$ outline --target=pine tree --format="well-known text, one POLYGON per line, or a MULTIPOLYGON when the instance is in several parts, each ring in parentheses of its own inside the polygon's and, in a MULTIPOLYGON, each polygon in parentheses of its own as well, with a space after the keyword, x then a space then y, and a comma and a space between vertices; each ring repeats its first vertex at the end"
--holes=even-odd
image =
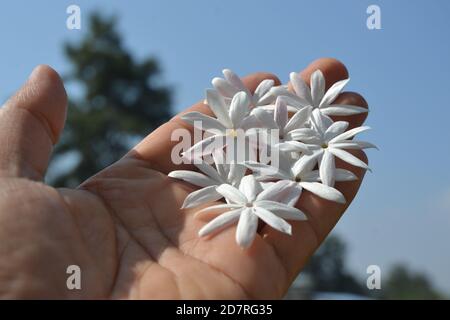
POLYGON ((103 17, 98 14, 92 14, 89 20, 89 31, 79 43, 65 45, 65 52, 72 66, 72 70, 65 77, 65 81, 81 85, 81 98, 70 100, 67 121, 63 136, 55 149, 54 160, 59 159, 68 154, 79 159, 78 163, 68 172, 59 174, 55 168, 51 175, 55 177, 50 182, 57 186, 73 186, 117 160, 127 152, 132 144, 149 133, 162 123, 168 120, 171 114, 171 93, 168 88, 158 85, 161 73, 157 61, 153 57, 138 62, 124 46, 120 35, 116 29, 117 18, 111 17, 103 17))

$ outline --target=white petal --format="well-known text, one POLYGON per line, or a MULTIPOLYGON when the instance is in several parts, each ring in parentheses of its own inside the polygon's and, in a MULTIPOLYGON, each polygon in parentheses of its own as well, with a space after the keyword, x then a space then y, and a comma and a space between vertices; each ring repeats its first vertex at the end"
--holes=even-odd
POLYGON ((301 180, 307 182, 319 182, 320 180, 320 175, 319 170, 315 170, 305 173, 301 176, 301 180))
POLYGON ((266 223, 273 228, 281 232, 291 235, 292 233, 292 229, 291 225, 281 218, 277 216, 273 213, 262 207, 254 207, 253 209, 254 213, 266 223))
POLYGON ((272 88, 274 84, 274 80, 270 79, 265 79, 259 84, 254 93, 254 95, 253 95, 255 100, 258 101, 264 96, 268 93, 268 91, 272 88))
POLYGON ((214 158, 214 163, 218 173, 220 176, 224 181, 228 180, 229 165, 225 163, 226 161, 226 157, 223 149, 216 149, 212 152, 213 160, 214 158))
POLYGON ((217 185, 217 181, 216 181, 205 175, 201 173, 193 171, 183 170, 177 170, 169 173, 168 176, 177 179, 183 180, 194 185, 201 187, 205 187, 213 185, 217 185))
POLYGON ((236 209, 238 210, 233 210, 222 214, 212 220, 204 226, 199 230, 198 235, 201 237, 205 236, 217 230, 226 228, 238 220, 240 216, 242 209, 236 209))
POLYGON ((228 113, 228 108, 223 98, 218 92, 214 90, 208 89, 206 92, 206 101, 210 108, 213 112, 218 120, 223 124, 228 127, 231 127, 232 123, 228 113))
POLYGON ((333 121, 327 116, 321 113, 319 109, 314 109, 312 112, 311 117, 311 121, 315 129, 322 135, 324 135, 324 134, 329 127, 333 124, 333 121))
POLYGON ((302 152, 309 155, 310 151, 307 145, 303 143, 296 141, 286 141, 278 144, 277 145, 277 146, 281 151, 286 152, 302 152))
POLYGON ((183 204, 181 208, 183 209, 187 208, 191 208, 197 206, 202 205, 206 203, 216 201, 222 198, 222 195, 217 192, 216 190, 216 186, 209 186, 195 191, 189 194, 185 199, 183 204))
POLYGON ((190 124, 201 130, 205 131, 216 130, 220 132, 222 132, 226 130, 226 128, 220 121, 216 119, 199 112, 195 111, 194 112, 190 112, 182 115, 181 119, 190 124))
POLYGON ((311 76, 311 93, 314 106, 318 106, 324 96, 325 92, 325 79, 323 74, 320 70, 316 70, 311 76))
POLYGON ((310 89, 308 86, 298 73, 295 72, 291 72, 293 73, 290 73, 290 80, 296 94, 300 97, 304 99, 309 102, 309 104, 313 106, 313 102, 310 89))
POLYGON ((252 111, 252 115, 254 115, 259 122, 261 127, 269 129, 278 129, 278 126, 274 120, 274 119, 273 115, 269 112, 261 108, 257 108, 252 111))
POLYGON ((226 199, 232 202, 239 204, 245 204, 247 203, 247 199, 243 193, 236 188, 230 185, 226 184, 223 184, 216 188, 216 191, 223 195, 226 199))
POLYGON ((319 139, 319 138, 314 130, 309 128, 303 128, 299 129, 296 129, 289 132, 288 137, 293 140, 298 140, 306 142, 308 142, 311 140, 315 140, 319 139))
POLYGON ((312 108, 313 107, 309 106, 301 109, 294 114, 288 122, 285 127, 285 132, 288 132, 303 127, 305 123, 309 120, 311 114, 312 108))
POLYGON ((339 142, 345 140, 349 139, 360 133, 361 133, 370 129, 370 127, 366 126, 362 126, 360 127, 354 128, 339 135, 329 141, 329 143, 339 142))
POLYGON ((344 204, 346 202, 345 198, 341 192, 336 189, 317 182, 300 182, 300 185, 305 189, 311 192, 324 199, 344 204))
POLYGON ((345 121, 336 121, 338 122, 334 122, 325 132, 324 137, 326 141, 329 141, 340 134, 342 134, 348 127, 349 123, 345 121))
POLYGON ((328 150, 337 157, 346 162, 355 166, 370 170, 370 169, 367 164, 353 155, 348 152, 344 150, 335 148, 330 148, 329 146, 328 150))
POLYGON ((235 87, 240 91, 246 91, 248 90, 244 84, 238 76, 232 71, 228 69, 224 69, 223 72, 225 78, 229 83, 235 87))
POLYGON ((187 159, 192 162, 196 159, 196 161, 202 161, 201 157, 209 153, 208 152, 213 150, 209 150, 208 146, 213 143, 219 139, 223 139, 223 136, 215 135, 204 139, 198 142, 188 149, 189 150, 184 151, 182 155, 187 159))
POLYGON ((256 235, 258 224, 258 217, 252 212, 251 208, 245 208, 240 215, 240 217, 237 228, 236 233, 236 240, 239 245, 244 248, 249 247, 252 243, 256 235))
POLYGON ((249 202, 251 202, 255 200, 257 195, 263 190, 260 184, 255 178, 253 175, 248 175, 243 177, 241 181, 239 186, 239 190, 243 193, 249 202))
POLYGON ((345 169, 337 168, 336 171, 335 177, 336 181, 354 181, 358 179, 356 175, 350 171, 345 169))
POLYGON ((233 186, 237 187, 240 183, 241 180, 244 176, 247 169, 245 165, 234 163, 234 162, 229 165, 230 166, 230 170, 228 176, 228 180, 233 186))
POLYGON ((350 79, 346 79, 337 82, 332 85, 327 91, 324 96, 319 106, 320 107, 327 106, 331 104, 337 97, 343 89, 350 79))
POLYGON ((212 84, 214 87, 221 95, 225 97, 232 98, 234 95, 238 90, 232 86, 229 82, 224 79, 217 77, 212 79, 212 84))
POLYGON ((200 162, 202 163, 196 163, 195 166, 206 175, 212 179, 215 180, 217 185, 223 183, 224 181, 220 174, 216 171, 216 169, 204 161, 200 162))
POLYGON ((235 129, 239 128, 240 125, 245 116, 248 114, 249 110, 249 95, 242 91, 239 91, 233 98, 230 107, 230 112, 229 110, 231 120, 235 129))
MULTIPOLYGON (((297 183, 290 180, 288 185, 287 183, 285 188, 279 188, 279 190, 276 190, 274 194, 270 195, 269 196, 270 200, 258 200, 261 201, 272 201, 288 205, 289 206, 295 206, 301 194, 302 190, 301 186, 297 183)), ((276 183, 270 183, 272 184, 266 186, 265 189, 267 189, 272 185, 276 183)), ((264 198, 264 196, 261 197, 264 198)))
POLYGON ((267 210, 270 211, 278 216, 283 219, 289 220, 293 220, 302 221, 307 220, 307 216, 300 210, 292 206, 277 202, 273 201, 264 200, 254 203, 259 207, 263 207, 267 210))
POLYGON ((272 184, 265 189, 261 192, 260 192, 256 198, 258 201, 261 200, 265 200, 278 201, 278 198, 282 197, 283 194, 286 194, 292 191, 293 185, 292 181, 286 180, 281 180, 274 183, 272 184))
POLYGON ((304 155, 297 161, 296 161, 292 167, 292 171, 295 176, 301 176, 306 173, 312 170, 316 164, 318 160, 318 158, 322 155, 323 151, 323 149, 318 150, 318 151, 308 155, 304 155))
POLYGON ((263 163, 251 161, 246 161, 244 164, 251 170, 255 173, 263 177, 266 176, 271 178, 275 178, 284 179, 282 178, 288 179, 289 177, 287 174, 281 171, 277 168, 263 163))
POLYGON ((330 144, 330 146, 342 149, 363 149, 372 148, 379 149, 375 145, 369 142, 364 141, 348 140, 350 141, 345 140, 341 142, 337 142, 330 144))
POLYGON ((282 134, 284 131, 284 127, 286 126, 288 119, 288 113, 287 106, 285 101, 282 97, 278 97, 276 101, 275 106, 274 119, 277 124, 278 127, 282 134))
POLYGON ((334 186, 335 178, 335 160, 334 155, 326 150, 325 150, 323 154, 322 161, 321 159, 319 170, 320 176, 322 183, 328 186, 334 186))
POLYGON ((242 208, 242 205, 236 204, 218 204, 220 205, 215 205, 207 207, 196 212, 194 216, 195 217, 197 217, 203 214, 203 213, 212 212, 219 210, 222 211, 225 209, 235 209, 242 208))
POLYGON ((320 109, 322 113, 327 115, 330 116, 345 116, 358 114, 368 112, 368 109, 362 107, 350 105, 333 104, 327 107, 321 107, 320 109))

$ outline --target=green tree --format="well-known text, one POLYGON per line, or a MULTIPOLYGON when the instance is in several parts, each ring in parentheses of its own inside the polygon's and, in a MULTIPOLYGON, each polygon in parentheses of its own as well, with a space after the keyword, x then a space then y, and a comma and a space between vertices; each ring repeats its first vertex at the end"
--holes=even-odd
POLYGON ((76 185, 85 179, 124 155, 134 141, 146 135, 170 117, 171 94, 168 88, 158 85, 160 74, 158 63, 154 58, 148 58, 138 62, 124 46, 121 37, 116 28, 117 19, 113 17, 103 17, 97 13, 89 17, 89 30, 79 43, 65 45, 65 53, 72 66, 72 70, 65 77, 66 81, 81 85, 82 97, 70 102, 66 127, 62 138, 55 150, 55 158, 61 159, 61 155, 70 153, 78 155, 79 160, 72 170, 64 174, 52 173, 57 176, 50 182, 56 185, 76 185))
POLYGON ((318 292, 341 292, 359 294, 364 294, 367 292, 362 285, 364 283, 352 275, 347 269, 345 262, 347 249, 344 241, 337 236, 329 236, 326 240, 314 255, 304 270, 304 273, 308 274, 312 283, 312 290, 318 292))
POLYGON ((393 267, 388 276, 386 281, 383 281, 384 285, 381 292, 381 298, 386 299, 427 299, 431 300, 444 298, 443 296, 434 286, 425 274, 418 272, 413 272, 403 265, 399 264, 393 267))

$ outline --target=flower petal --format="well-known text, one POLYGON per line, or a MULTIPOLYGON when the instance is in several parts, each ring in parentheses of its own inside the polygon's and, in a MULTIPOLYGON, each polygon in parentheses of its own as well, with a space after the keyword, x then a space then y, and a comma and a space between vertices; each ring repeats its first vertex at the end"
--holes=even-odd
POLYGON ((325 92, 325 79, 323 74, 321 70, 317 69, 311 76, 311 91, 312 99, 314 106, 318 106, 324 96, 325 92))
POLYGON ((345 140, 344 141, 332 143, 330 146, 342 149, 364 149, 373 148, 377 149, 379 148, 375 145, 369 142, 364 141, 348 140, 349 141, 345 140))
POLYGON ((335 122, 325 131, 324 138, 327 141, 329 141, 340 134, 344 132, 348 127, 349 123, 345 121, 338 121, 336 122, 335 122))
POLYGON ((255 203, 255 205, 259 207, 263 207, 267 210, 275 214, 279 217, 283 219, 290 220, 302 221, 307 220, 307 216, 300 210, 292 206, 281 203, 274 201, 262 200, 255 203))
POLYGON ((346 202, 344 195, 339 191, 333 187, 327 186, 321 183, 315 182, 300 182, 300 185, 305 189, 311 192, 324 199, 332 201, 343 204, 346 202))
POLYGON ((201 162, 202 161, 201 157, 213 151, 208 147, 213 143, 215 143, 218 139, 222 139, 223 141, 223 136, 218 135, 214 135, 209 137, 208 137, 196 143, 191 147, 183 152, 182 156, 192 162, 197 161, 201 162))
POLYGON ((311 122, 313 126, 317 131, 320 135, 324 135, 326 131, 333 123, 332 119, 325 115, 321 113, 319 109, 315 109, 312 111, 311 118, 311 122))
POLYGON ((278 126, 274 119, 274 117, 271 113, 267 111, 262 108, 257 108, 252 111, 252 113, 258 121, 261 127, 269 129, 278 129, 278 126))
POLYGON ((181 119, 190 124, 201 130, 206 131, 210 131, 215 130, 221 132, 225 131, 227 129, 226 128, 220 121, 216 119, 199 112, 195 111, 191 112, 181 115, 181 119))
POLYGON ((224 79, 218 77, 214 77, 212 81, 212 84, 217 91, 223 96, 225 97, 232 98, 234 95, 238 90, 234 87, 227 81, 224 79))
POLYGON ((274 80, 270 79, 265 79, 259 84, 255 91, 253 95, 255 102, 258 102, 261 98, 265 96, 274 85, 274 80))
POLYGON ((333 154, 326 150, 325 150, 323 154, 322 161, 321 159, 319 170, 321 180, 323 184, 333 187, 334 186, 335 178, 335 158, 333 154))
POLYGON ((216 90, 208 89, 206 92, 206 101, 208 105, 215 115, 218 120, 225 126, 228 127, 232 127, 231 119, 229 117, 228 108, 223 98, 216 90))
POLYGON ((217 204, 219 205, 215 205, 204 208, 200 210, 195 213, 194 217, 197 217, 203 214, 204 213, 212 212, 217 210, 230 209, 235 209, 242 208, 242 205, 236 204, 217 204))
POLYGON ((266 176, 270 178, 289 179, 289 175, 280 170, 279 169, 279 168, 262 163, 253 161, 246 161, 244 164, 251 170, 256 174, 257 174, 262 177, 266 176))
POLYGON ((228 184, 223 184, 219 186, 218 186, 216 190, 221 194, 223 195, 223 197, 232 202, 239 204, 245 204, 247 203, 247 199, 243 193, 241 191, 234 187, 228 184))
POLYGON ((343 133, 330 140, 329 143, 331 143, 340 142, 351 138, 358 134, 371 129, 367 126, 360 126, 362 127, 357 127, 343 133))
POLYGON ((311 154, 303 155, 300 159, 296 161, 292 167, 292 171, 295 176, 301 176, 306 173, 312 170, 316 164, 318 160, 318 158, 322 155, 323 151, 323 149, 321 149, 311 154))
POLYGON ((228 180, 233 186, 238 187, 247 170, 246 166, 233 162, 229 165, 230 169, 228 176, 228 180))
POLYGON ((225 153, 223 149, 217 148, 219 149, 215 149, 212 153, 212 156, 214 160, 214 163, 218 173, 222 179, 224 181, 228 181, 229 166, 226 162, 226 158, 225 153))
POLYGON ((312 107, 308 106, 303 108, 298 111, 292 116, 288 122, 285 127, 285 132, 288 132, 293 130, 302 128, 304 125, 309 119, 312 111, 312 107))
POLYGON ((319 108, 330 105, 337 97, 343 89, 350 79, 346 79, 337 82, 332 85, 327 91, 323 97, 323 98, 319 106, 319 108))
POLYGON ((182 180, 197 186, 201 187, 205 187, 215 185, 219 184, 218 183, 218 182, 203 174, 198 172, 185 170, 177 170, 169 173, 168 176, 173 178, 182 180))
POLYGON ((311 95, 311 91, 307 84, 305 82, 298 73, 294 72, 290 72, 290 80, 294 90, 297 95, 305 100, 310 104, 308 105, 314 106, 313 100, 311 95))
POLYGON ((284 131, 284 127, 286 126, 288 119, 288 113, 287 106, 285 101, 282 97, 278 97, 276 101, 275 106, 274 119, 277 124, 277 126, 281 132, 281 135, 284 131))
POLYGON ((309 148, 306 144, 296 141, 287 141, 277 144, 277 146, 281 151, 286 152, 301 152, 307 154, 311 153, 310 152, 309 148))
POLYGON ((244 91, 248 93, 249 93, 247 88, 239 77, 234 72, 229 69, 225 69, 222 71, 226 80, 239 91, 244 91))
POLYGON ((251 208, 246 208, 241 212, 240 217, 236 231, 236 241, 241 247, 245 248, 249 247, 252 243, 256 235, 258 223, 258 217, 252 212, 251 208))
POLYGON ((199 230, 198 235, 201 237, 208 235, 215 231, 224 229, 237 221, 241 215, 242 209, 237 209, 235 210, 229 211, 222 214, 213 219, 199 230))
POLYGON ((349 105, 335 104, 333 104, 327 107, 321 107, 320 109, 323 114, 330 116, 345 116, 358 114, 367 112, 370 111, 366 108, 361 107, 357 106, 349 105))
POLYGON ((222 183, 224 183, 224 179, 221 176, 216 170, 215 168, 204 161, 200 162, 202 163, 198 163, 194 164, 197 168, 207 176, 216 181, 216 185, 218 185, 222 183))
POLYGON ((255 178, 253 175, 248 175, 243 177, 239 186, 239 190, 243 193, 249 202, 251 202, 255 200, 257 195, 263 190, 260 184, 255 178))
POLYGON ((256 200, 261 201, 259 200, 264 200, 279 201, 277 200, 283 197, 282 195, 291 192, 294 185, 291 180, 280 180, 270 185, 261 192, 260 192, 256 198, 256 200))
POLYGON ((190 193, 185 199, 181 208, 183 209, 190 208, 205 204, 206 203, 216 201, 222 198, 223 196, 216 191, 216 186, 208 186, 190 193))
POLYGON ((354 173, 350 171, 345 169, 337 168, 336 170, 335 177, 336 181, 353 181, 358 180, 358 178, 354 173))
POLYGON ((315 142, 319 142, 320 138, 318 137, 316 132, 312 129, 308 128, 302 128, 300 129, 296 129, 289 132, 287 137, 288 137, 293 140, 297 140, 305 142, 311 142, 311 141, 315 142))
POLYGON ((353 165, 370 171, 370 169, 367 164, 353 155, 346 151, 341 149, 328 147, 328 150, 337 157, 346 162, 353 165))
POLYGON ((242 121, 249 111, 249 103, 250 103, 248 94, 242 91, 239 91, 233 98, 231 102, 230 109, 229 114, 230 112, 230 118, 232 122, 235 129, 239 128, 240 125, 242 121))
POLYGON ((273 228, 281 232, 291 235, 292 233, 292 229, 291 225, 281 218, 277 216, 263 207, 256 206, 254 207, 253 208, 253 212, 267 224, 273 228))

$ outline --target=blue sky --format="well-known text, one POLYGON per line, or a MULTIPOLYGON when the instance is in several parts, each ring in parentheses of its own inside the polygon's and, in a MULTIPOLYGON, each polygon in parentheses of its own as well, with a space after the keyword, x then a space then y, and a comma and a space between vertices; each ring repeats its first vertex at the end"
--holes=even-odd
MULTIPOLYGON (((344 236, 350 247, 350 267, 362 278, 368 265, 377 263, 385 272, 393 262, 404 262, 416 269, 426 271, 440 287, 450 293, 450 170, 446 169, 450 161, 449 128, 447 124, 450 114, 449 92, 450 60, 450 1, 437 1, 367 1, 363 0, 319 1, 194 0, 188 1, 104 1, 17 1, 2 2, 0 9, 1 58, 0 63, 0 98, 3 102, 26 78, 36 64, 47 63, 63 74, 69 67, 62 53, 62 42, 78 40, 87 29, 85 25, 87 13, 96 8, 106 13, 117 13, 120 18, 119 27, 125 37, 125 44, 139 57, 156 55, 162 63, 165 82, 173 86, 176 92, 175 108, 180 110, 200 99, 213 76, 219 75, 222 68, 227 67, 242 75, 258 71, 271 71, 286 81, 290 71, 299 70, 318 57, 331 56, 340 59, 347 65, 352 79, 347 89, 361 92, 371 105, 371 112, 367 123, 374 128, 365 138, 380 146, 380 151, 368 151, 373 172, 367 175, 360 193, 334 232, 344 236), (71 4, 80 5, 82 12, 82 28, 79 32, 66 30, 66 7, 71 4), (366 26, 366 9, 372 3, 381 7, 382 30, 368 30, 366 26)), ((70 87, 69 95, 76 94, 76 88, 70 87)))

